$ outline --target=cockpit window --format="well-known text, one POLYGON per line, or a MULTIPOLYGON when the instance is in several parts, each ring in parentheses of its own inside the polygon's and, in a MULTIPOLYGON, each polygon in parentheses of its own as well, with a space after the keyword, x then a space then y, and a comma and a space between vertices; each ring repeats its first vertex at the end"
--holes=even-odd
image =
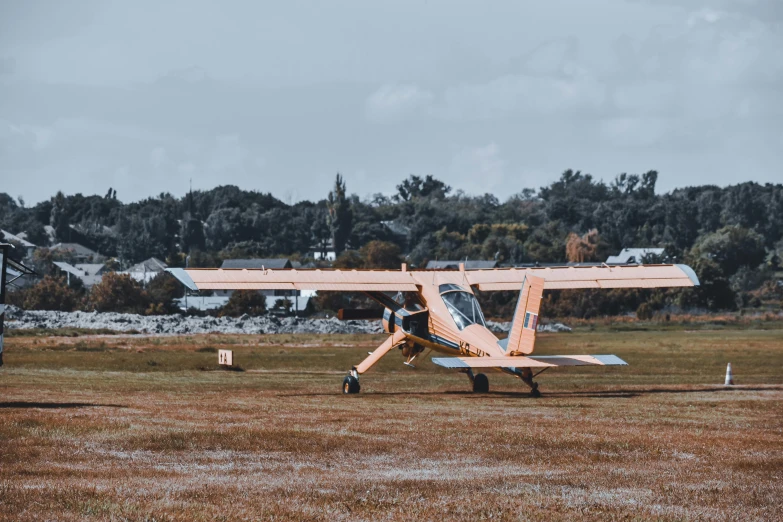
POLYGON ((485 321, 478 302, 474 295, 463 290, 447 291, 441 295, 442 298, 460 331, 461 330, 472 324, 479 324, 486 327, 485 321))

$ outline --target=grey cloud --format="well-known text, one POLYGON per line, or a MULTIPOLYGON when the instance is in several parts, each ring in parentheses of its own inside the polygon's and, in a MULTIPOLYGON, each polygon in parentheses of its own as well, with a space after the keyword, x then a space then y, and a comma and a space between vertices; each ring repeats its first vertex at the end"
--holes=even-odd
POLYGON ((91 23, 100 8, 101 0, 70 0, 66 2, 58 0, 33 0, 15 1, 11 0, 0 3, 0 45, 6 48, 10 45, 36 45, 43 41, 54 40, 74 35, 82 28, 91 23))
POLYGON ((779 178, 783 131, 781 35, 773 3, 720 1, 707 8, 700 2, 553 1, 531 7, 509 0, 494 1, 491 8, 468 2, 402 0, 384 5, 342 0, 330 4, 233 2, 221 7, 203 0, 161 2, 78 4, 70 12, 3 5, 0 26, 4 69, 14 62, 13 73, 0 76, 0 173, 9 192, 23 193, 29 202, 49 197, 54 190, 104 192, 110 182, 124 199, 138 199, 165 189, 182 195, 191 176, 199 189, 225 183, 311 199, 324 197, 337 170, 346 176, 350 190, 362 194, 388 191, 408 173, 434 174, 461 190, 492 190, 501 196, 549 182, 570 166, 609 178, 619 172, 659 169, 661 189, 702 182, 733 183, 741 176, 765 182, 779 178))
POLYGON ((0 76, 9 75, 13 74, 16 69, 16 59, 9 57, 4 58, 0 56, 0 76))
MULTIPOLYGON (((783 21, 783 4, 777 0, 713 0, 709 3, 708 10, 715 12, 721 11, 741 15, 766 23, 778 23, 783 21)), ((701 0, 633 0, 655 5, 677 7, 694 12, 707 8, 706 3, 701 0)))
POLYGON ((365 110, 367 118, 372 121, 383 123, 399 121, 408 117, 418 117, 420 109, 428 110, 433 98, 432 93, 415 85, 387 85, 382 86, 368 97, 365 110))

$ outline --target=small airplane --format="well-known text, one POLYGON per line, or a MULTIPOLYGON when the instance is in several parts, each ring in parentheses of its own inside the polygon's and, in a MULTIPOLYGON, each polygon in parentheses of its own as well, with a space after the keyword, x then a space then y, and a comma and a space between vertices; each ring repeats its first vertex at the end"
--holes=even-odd
MULTIPOLYGON (((462 263, 457 270, 408 270, 404 263, 400 270, 280 269, 192 269, 172 268, 167 270, 192 291, 229 290, 311 290, 361 292, 383 306, 382 323, 388 338, 345 376, 342 389, 346 395, 360 392, 359 378, 393 348, 399 348, 409 366, 427 349, 447 355, 432 358, 433 363, 468 374, 474 392, 485 393, 489 390, 488 378, 482 373, 473 373, 477 369, 499 371, 519 377, 531 390, 532 397, 541 396, 533 377, 552 367, 592 365, 605 366, 627 364, 616 355, 533 356, 541 301, 544 290, 555 289, 692 287, 700 284, 693 270, 685 265, 619 265, 485 269, 467 271, 462 263), (508 338, 500 340, 490 331, 474 293, 474 288, 483 291, 520 290, 508 338)), ((370 318, 365 310, 340 310, 341 319, 370 318)))

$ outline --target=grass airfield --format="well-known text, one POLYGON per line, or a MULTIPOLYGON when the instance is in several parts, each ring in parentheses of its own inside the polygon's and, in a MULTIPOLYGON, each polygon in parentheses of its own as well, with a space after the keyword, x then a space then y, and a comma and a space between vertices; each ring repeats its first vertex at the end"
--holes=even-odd
POLYGON ((544 397, 533 400, 520 380, 489 371, 490 394, 473 395, 467 377, 422 361, 415 370, 403 365, 400 353, 392 352, 361 379, 362 394, 344 397, 339 391, 344 373, 384 339, 380 336, 214 335, 172 337, 15 335, 6 339, 5 367, 0 370, 0 520, 467 520, 612 519, 635 520, 783 520, 783 329, 720 329, 712 330, 584 331, 539 335, 537 354, 615 353, 630 364, 626 367, 552 369, 538 377, 544 397), (241 373, 217 369, 218 348, 232 349, 241 373), (722 385, 726 364, 731 361, 738 386, 726 390, 722 385))

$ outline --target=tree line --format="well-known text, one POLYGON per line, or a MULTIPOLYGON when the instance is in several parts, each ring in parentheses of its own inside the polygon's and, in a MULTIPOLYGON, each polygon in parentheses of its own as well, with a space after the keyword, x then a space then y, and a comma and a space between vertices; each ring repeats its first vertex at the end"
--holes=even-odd
MULTIPOLYGON (((235 186, 222 186, 177 197, 167 193, 136 202, 122 203, 112 188, 103 196, 65 195, 60 191, 49 200, 30 207, 0 192, 0 228, 16 233, 23 231, 30 242, 45 246, 50 241, 81 243, 116 261, 120 268, 154 256, 164 260, 171 266, 218 266, 223 259, 242 257, 287 257, 307 264, 313 253, 332 249, 339 255, 334 266, 395 268, 403 261, 416 268, 433 259, 492 259, 501 264, 599 262, 627 247, 664 247, 664 256, 647 261, 684 262, 693 267, 703 284, 692 291, 549 292, 544 306, 551 314, 585 316, 633 311, 643 303, 655 311, 670 307, 718 310, 765 306, 780 301, 779 271, 783 240, 783 185, 748 182, 725 187, 710 185, 680 188, 664 193, 656 193, 657 171, 618 175, 608 183, 580 171, 566 170, 558 180, 537 190, 525 189, 502 201, 492 194, 468 195, 431 176, 410 176, 399 183, 394 194, 377 194, 364 198, 351 194, 339 173, 332 189, 322 200, 287 204, 268 193, 243 190, 235 186)), ((514 299, 509 293, 481 296, 490 312, 506 313, 514 299)))

